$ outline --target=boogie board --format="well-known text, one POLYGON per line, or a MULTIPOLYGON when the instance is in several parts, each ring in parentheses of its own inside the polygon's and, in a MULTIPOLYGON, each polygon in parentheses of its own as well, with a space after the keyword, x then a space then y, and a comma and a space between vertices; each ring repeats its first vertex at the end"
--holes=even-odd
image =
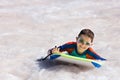
POLYGON ((55 53, 51 55, 50 58, 51 60, 56 59, 58 60, 67 62, 76 64, 80 65, 78 64, 82 65, 94 67, 98 68, 102 66, 105 61, 100 60, 96 60, 83 58, 72 56, 68 54, 64 53, 55 53))

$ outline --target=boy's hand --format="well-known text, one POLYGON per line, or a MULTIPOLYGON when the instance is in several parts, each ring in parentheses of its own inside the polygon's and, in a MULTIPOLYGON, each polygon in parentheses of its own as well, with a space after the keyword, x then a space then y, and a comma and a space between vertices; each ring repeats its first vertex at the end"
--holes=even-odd
POLYGON ((55 45, 55 49, 54 47, 52 51, 53 55, 55 53, 60 53, 60 48, 57 48, 55 45))

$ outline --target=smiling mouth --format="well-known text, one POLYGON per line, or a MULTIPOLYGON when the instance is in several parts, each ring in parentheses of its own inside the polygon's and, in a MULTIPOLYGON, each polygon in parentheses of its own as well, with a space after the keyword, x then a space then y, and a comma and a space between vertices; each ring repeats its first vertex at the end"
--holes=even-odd
POLYGON ((78 51, 78 52, 82 54, 85 50, 85 49, 79 46, 78 51))
POLYGON ((80 49, 85 49, 81 46, 79 46, 80 49))

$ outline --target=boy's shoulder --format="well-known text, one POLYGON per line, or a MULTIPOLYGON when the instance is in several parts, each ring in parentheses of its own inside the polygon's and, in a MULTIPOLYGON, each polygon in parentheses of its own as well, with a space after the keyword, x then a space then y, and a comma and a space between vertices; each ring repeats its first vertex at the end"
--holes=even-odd
POLYGON ((88 50, 92 52, 96 52, 92 49, 94 48, 89 47, 88 50))
POLYGON ((91 52, 94 54, 98 56, 99 56, 94 50, 94 49, 90 47, 89 49, 88 47, 88 52, 89 50, 91 54, 91 52))
POLYGON ((72 48, 76 48, 76 42, 70 41, 72 42, 68 42, 58 47, 61 49, 67 49, 72 48))
POLYGON ((94 50, 93 48, 89 47, 88 50, 89 51, 95 54, 97 54, 94 50))

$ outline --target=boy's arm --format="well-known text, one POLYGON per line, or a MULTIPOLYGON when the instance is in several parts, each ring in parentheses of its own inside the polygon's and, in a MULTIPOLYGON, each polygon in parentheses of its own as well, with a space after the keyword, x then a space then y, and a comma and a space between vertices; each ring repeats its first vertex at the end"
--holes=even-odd
POLYGON ((69 42, 63 45, 58 47, 58 49, 59 47, 61 52, 66 51, 69 53, 71 53, 74 48, 75 48, 76 44, 76 42, 69 42))
POLYGON ((101 60, 105 60, 107 59, 103 58, 100 56, 94 51, 93 50, 92 48, 89 48, 89 52, 88 52, 90 56, 94 57, 94 59, 101 60))
MULTIPOLYGON (((60 52, 67 51, 68 53, 72 53, 71 52, 74 48, 76 46, 76 42, 69 42, 63 45, 58 47, 60 51, 60 52)), ((52 50, 55 48, 50 49, 48 50, 48 54, 52 53, 52 50)))

